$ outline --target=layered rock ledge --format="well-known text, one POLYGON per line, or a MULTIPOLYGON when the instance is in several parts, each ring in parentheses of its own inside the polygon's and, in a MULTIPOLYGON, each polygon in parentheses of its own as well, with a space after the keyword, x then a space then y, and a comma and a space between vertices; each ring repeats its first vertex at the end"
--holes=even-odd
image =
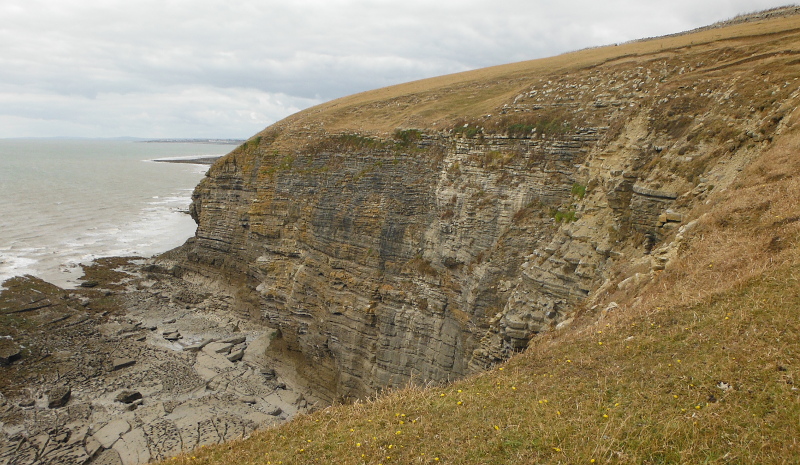
MULTIPOLYGON (((220 294, 212 295, 171 276, 145 271, 141 276, 132 275, 108 289, 101 283, 89 290, 65 291, 31 277, 12 279, 2 294, 0 313, 4 329, 14 333, 5 338, 18 346, 17 356, 3 370, 0 400, 0 464, 76 464, 91 463, 133 465, 168 458, 203 445, 214 444, 247 436, 254 430, 281 422, 309 408, 309 403, 263 356, 275 331, 248 323, 228 312, 230 297, 220 294)), ((131 264, 125 267, 134 273, 141 268, 131 264)))

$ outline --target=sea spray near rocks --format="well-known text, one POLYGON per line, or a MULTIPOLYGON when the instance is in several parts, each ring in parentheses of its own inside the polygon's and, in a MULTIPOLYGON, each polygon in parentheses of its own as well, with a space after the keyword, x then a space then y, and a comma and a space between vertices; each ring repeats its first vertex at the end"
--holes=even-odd
POLYGON ((0 140, 0 282, 15 275, 34 274, 62 285, 73 285, 80 272, 79 263, 87 263, 99 256, 126 255, 153 255, 178 245, 193 234, 195 226, 183 212, 187 211, 192 189, 207 169, 207 165, 148 163, 150 159, 189 153, 192 158, 204 153, 219 155, 231 150, 229 145, 162 143, 141 143, 120 141, 48 140, 0 140))

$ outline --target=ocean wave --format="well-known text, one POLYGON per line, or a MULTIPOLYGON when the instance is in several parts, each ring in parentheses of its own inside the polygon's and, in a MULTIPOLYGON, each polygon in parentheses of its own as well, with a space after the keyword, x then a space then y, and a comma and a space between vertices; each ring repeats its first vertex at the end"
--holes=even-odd
POLYGON ((16 176, 0 186, 0 279, 28 273, 60 285, 71 286, 80 274, 79 264, 90 262, 98 257, 120 255, 152 256, 180 245, 195 232, 196 224, 187 214, 194 188, 208 169, 208 165, 141 163, 153 159, 186 159, 219 156, 218 150, 227 152, 230 148, 196 144, 131 144, 126 142, 62 141, 57 144, 43 144, 40 140, 10 145, 0 141, 0 155, 14 152, 14 156, 0 157, 0 173, 4 169, 35 177, 16 176))

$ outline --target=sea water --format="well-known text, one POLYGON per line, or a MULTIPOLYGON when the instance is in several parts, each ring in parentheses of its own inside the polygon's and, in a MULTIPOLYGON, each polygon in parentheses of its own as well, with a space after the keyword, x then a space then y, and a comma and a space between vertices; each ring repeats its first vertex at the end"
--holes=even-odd
POLYGON ((79 265, 103 256, 152 256, 180 245, 195 232, 196 225, 187 213, 193 189, 208 169, 208 165, 159 163, 155 159, 218 156, 229 152, 235 146, 222 144, 56 139, 0 139, 0 283, 13 276, 30 274, 61 286, 74 287, 82 272, 79 265))

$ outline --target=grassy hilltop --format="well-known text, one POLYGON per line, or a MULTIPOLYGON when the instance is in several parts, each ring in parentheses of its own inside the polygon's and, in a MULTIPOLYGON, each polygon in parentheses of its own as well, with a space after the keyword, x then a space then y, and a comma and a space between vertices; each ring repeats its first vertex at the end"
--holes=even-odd
MULTIPOLYGON (((640 285, 613 287, 595 295, 569 326, 534 339, 527 351, 487 372, 445 386, 411 387, 347 405, 333 406, 229 444, 203 448, 164 462, 180 464, 330 464, 673 463, 797 463, 800 452, 800 390, 793 375, 800 373, 800 263, 798 236, 800 221, 800 120, 796 92, 781 97, 786 109, 779 130, 727 189, 714 190, 688 215, 697 221, 683 234, 672 265, 640 285)), ((543 76, 564 76, 606 66, 635 68, 642 62, 657 59, 668 61, 692 54, 731 56, 729 63, 720 63, 708 73, 737 73, 755 96, 767 79, 786 81, 786 89, 800 77, 800 14, 744 21, 687 34, 580 51, 552 58, 501 66, 414 82, 350 96, 297 113, 259 134, 278 144, 294 147, 310 134, 353 132, 390 135, 398 128, 451 129, 456 122, 482 119, 489 128, 492 115, 543 76), (769 66, 754 76, 753 65, 769 66)), ((691 120, 691 102, 680 102, 663 110, 670 121, 691 120)), ((622 265, 619 275, 634 275, 633 265, 622 265)), ((241 150, 235 157, 253 156, 241 150)))

